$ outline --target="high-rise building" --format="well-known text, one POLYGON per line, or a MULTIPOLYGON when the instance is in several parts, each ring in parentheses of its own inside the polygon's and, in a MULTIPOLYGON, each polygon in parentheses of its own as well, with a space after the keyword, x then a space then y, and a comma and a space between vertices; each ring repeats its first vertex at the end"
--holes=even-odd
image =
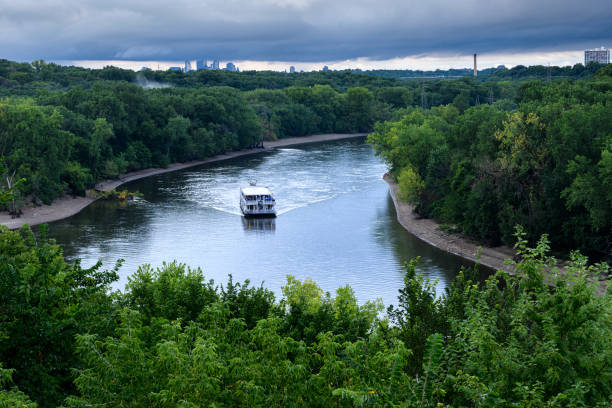
POLYGON ((322 72, 328 72, 329 70, 328 66, 326 65, 324 65, 322 70, 324 71, 322 72))
POLYGON ((585 66, 590 62, 596 62, 602 64, 610 64, 610 50, 604 47, 600 47, 602 48, 586 50, 584 52, 585 66))
POLYGON ((186 60, 184 66, 184 72, 188 72, 192 70, 191 63, 191 61, 186 60))
POLYGON ((220 69, 220 64, 219 60, 213 60, 212 64, 211 69, 217 70, 220 69))
POLYGON ((295 68, 294 66, 290 66, 289 71, 291 73, 295 73, 296 71, 295 72, 295 68))
POLYGON ((228 62, 226 65, 226 66, 225 70, 233 72, 235 72, 237 71, 237 67, 231 62, 228 62))
POLYGON ((198 70, 207 69, 209 68, 207 64, 207 60, 205 59, 201 59, 203 60, 197 60, 196 63, 196 69, 198 70))

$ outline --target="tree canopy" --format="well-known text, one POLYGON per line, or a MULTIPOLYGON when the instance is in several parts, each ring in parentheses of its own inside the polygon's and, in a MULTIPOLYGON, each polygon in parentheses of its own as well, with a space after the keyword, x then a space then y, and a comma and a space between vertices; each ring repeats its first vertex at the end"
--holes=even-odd
POLYGON ((605 265, 588 266, 586 258, 575 252, 565 274, 556 274, 545 236, 531 249, 519 229, 517 250, 522 260, 516 264, 517 276, 498 271, 485 281, 476 280, 476 269, 462 269, 444 296, 436 297, 433 283, 416 273, 417 258, 406 265, 405 281, 396 304, 383 315, 381 302, 359 303, 349 286, 338 288, 334 296, 321 290, 315 282, 288 277, 279 302, 269 290, 229 280, 224 286, 206 279, 202 271, 173 261, 156 269, 144 264, 131 276, 124 292, 111 292, 109 285, 117 279, 117 268, 105 271, 99 264, 87 270, 63 260, 62 250, 47 238, 44 227, 37 238, 27 228, 14 231, 0 230, 0 363, 0 406, 46 407, 159 406, 301 406, 324 407, 402 406, 421 407, 495 406, 606 407, 612 395, 612 292, 599 297, 590 275, 607 270, 605 265))

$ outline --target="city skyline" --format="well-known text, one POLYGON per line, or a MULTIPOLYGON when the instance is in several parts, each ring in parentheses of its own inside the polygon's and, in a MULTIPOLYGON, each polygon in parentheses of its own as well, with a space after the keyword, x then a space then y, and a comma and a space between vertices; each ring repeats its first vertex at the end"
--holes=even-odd
MULTIPOLYGON (((218 60, 220 67, 230 62, 236 65, 243 71, 257 70, 284 71, 288 72, 291 66, 295 66, 295 72, 306 71, 321 71, 325 65, 331 70, 358 69, 367 70, 371 69, 408 70, 425 70, 469 69, 473 67, 473 53, 464 55, 426 55, 385 60, 353 59, 355 60, 310 62, 278 61, 218 60)), ((530 65, 572 66, 578 63, 584 63, 584 49, 565 52, 540 52, 513 54, 478 54, 478 70, 492 68, 503 65, 509 68, 519 65, 532 66, 530 65)), ((116 66, 121 68, 138 70, 144 66, 153 70, 159 69, 163 70, 178 66, 184 67, 185 59, 171 61, 141 61, 119 60, 102 60, 52 61, 64 65, 74 65, 89 68, 102 68, 108 65, 116 66)), ((194 62, 201 61, 202 57, 189 60, 194 68, 194 62)), ((214 60, 207 60, 209 66, 214 60)))

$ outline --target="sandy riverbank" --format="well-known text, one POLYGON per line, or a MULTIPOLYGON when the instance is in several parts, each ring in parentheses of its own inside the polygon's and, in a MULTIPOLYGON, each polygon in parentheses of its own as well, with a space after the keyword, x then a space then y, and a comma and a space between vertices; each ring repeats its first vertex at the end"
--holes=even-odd
MULTIPOLYGON (((259 153, 272 149, 289 146, 296 145, 330 141, 367 136, 367 133, 357 133, 355 134, 327 134, 288 138, 275 141, 264 142, 264 148, 246 149, 212 157, 205 160, 194 161, 185 163, 175 163, 165 168, 150 168, 123 174, 117 179, 104 181, 96 185, 97 190, 110 191, 125 183, 150 176, 171 172, 208 163, 259 153)), ((20 228, 23 224, 36 225, 64 219, 77 213, 95 201, 95 197, 78 197, 74 198, 65 196, 57 199, 50 205, 44 205, 37 207, 27 207, 23 209, 23 214, 18 218, 13 218, 5 212, 0 212, 0 225, 4 225, 12 229, 20 228)))
POLYGON ((445 232, 440 229, 440 224, 434 220, 430 219, 421 218, 413 212, 412 206, 401 201, 397 198, 398 186, 389 175, 385 175, 384 179, 388 184, 390 189, 390 193, 396 209, 397 218, 400 223, 406 230, 420 239, 433 246, 471 261, 477 262, 477 254, 480 248, 480 263, 495 270, 500 269, 510 272, 513 270, 512 266, 504 263, 504 259, 511 259, 515 254, 513 249, 505 246, 494 247, 494 248, 484 246, 460 234, 453 234, 445 232))
MULTIPOLYGON (((385 174, 384 179, 389 186, 391 196, 395 206, 398 220, 405 229, 418 238, 435 247, 473 262, 477 262, 477 254, 480 249, 480 264, 496 270, 501 269, 507 272, 513 273, 513 266, 505 263, 505 259, 512 259, 515 255, 515 251, 507 246, 489 247, 484 246, 464 235, 447 233, 440 229, 440 224, 432 219, 421 218, 413 212, 412 206, 401 201, 397 198, 398 186, 389 175, 385 174)), ((604 295, 609 283, 605 278, 593 277, 598 283, 598 295, 604 295)), ((565 273, 564 265, 559 264, 560 272, 565 273)))

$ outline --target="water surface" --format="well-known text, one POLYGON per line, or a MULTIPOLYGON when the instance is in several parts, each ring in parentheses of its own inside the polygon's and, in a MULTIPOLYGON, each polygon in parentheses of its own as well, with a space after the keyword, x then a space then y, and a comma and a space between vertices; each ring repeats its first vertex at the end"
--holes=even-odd
POLYGON ((73 217, 50 224, 50 233, 64 248, 69 259, 81 258, 83 266, 91 266, 100 259, 109 269, 119 257, 125 259, 116 288, 123 288, 129 276, 143 263, 160 266, 164 261, 178 260, 192 267, 201 267, 207 279, 224 284, 229 273, 237 280, 250 279, 252 284, 262 284, 279 294, 288 273, 300 279, 311 278, 326 291, 334 292, 339 286, 350 285, 360 302, 381 298, 386 305, 396 302, 398 289, 403 285, 403 262, 420 255, 419 271, 438 283, 436 287, 440 294, 466 261, 425 244, 404 230, 396 220, 395 210, 386 183, 381 179, 387 168, 362 139, 286 148, 138 180, 121 187, 142 192, 143 198, 125 205, 98 201, 73 217), (278 215, 277 219, 244 219, 239 211, 239 188, 248 184, 250 179, 270 188, 276 196, 278 215))

